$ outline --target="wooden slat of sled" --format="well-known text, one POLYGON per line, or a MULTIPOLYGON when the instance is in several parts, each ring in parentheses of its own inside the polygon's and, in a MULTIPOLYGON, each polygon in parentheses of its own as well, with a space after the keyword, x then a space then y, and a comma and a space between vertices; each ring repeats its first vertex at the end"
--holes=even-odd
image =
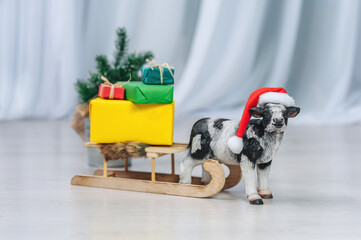
POLYGON ((146 156, 150 158, 158 158, 165 155, 172 154, 173 156, 173 154, 185 151, 187 148, 187 144, 181 143, 174 143, 173 145, 169 146, 151 146, 146 148, 145 151, 147 153, 146 156))
MULTIPOLYGON (((151 172, 128 171, 113 169, 109 169, 107 175, 108 177, 125 178, 144 180, 151 180, 151 172)), ((229 176, 225 180, 225 184, 222 190, 226 190, 235 186, 240 182, 242 176, 241 174, 241 170, 239 165, 226 165, 229 169, 229 176)), ((156 173, 156 181, 164 182, 168 182, 179 183, 179 175, 162 173, 156 173)), ((199 185, 203 185, 200 177, 192 177, 192 184, 199 185)), ((95 176, 103 176, 103 169, 97 169, 94 173, 95 176)))
MULTIPOLYGON (((157 146, 159 145, 151 146, 146 148, 145 151, 151 153, 166 153, 164 154, 176 153, 180 152, 185 151, 188 145, 189 144, 183 143, 173 143, 173 145, 169 146, 157 146)), ((105 145, 110 145, 115 143, 100 143, 88 142, 83 143, 84 147, 94 148, 98 148, 105 145)))
MULTIPOLYGON (((151 180, 151 173, 149 172, 131 171, 117 170, 111 169, 109 170, 108 171, 108 176, 119 178, 137 179, 142 180, 151 180)), ((162 173, 157 173, 156 178, 157 176, 157 181, 164 182, 169 182, 178 183, 179 181, 179 175, 170 174, 162 173)), ((201 182, 201 178, 199 177, 192 177, 192 184, 199 185, 203 185, 201 182)), ((103 169, 97 169, 94 173, 95 176, 102 176, 103 174, 103 169)))
POLYGON ((97 143, 91 142, 86 142, 82 145, 85 147, 92 148, 99 148, 104 145, 108 145, 106 144, 97 143))
MULTIPOLYGON (((146 156, 146 157, 151 158, 158 158, 165 155, 177 153, 185 151, 187 148, 188 144, 182 143, 174 143, 173 145, 169 146, 152 146, 145 148, 146 156)), ((113 144, 114 143, 99 143, 88 142, 84 143, 85 148, 86 147, 93 148, 99 148, 102 146, 113 144)))
POLYGON ((168 154, 181 152, 186 150, 188 145, 189 144, 181 143, 174 143, 173 145, 169 146, 151 146, 146 148, 145 150, 147 153, 168 154))

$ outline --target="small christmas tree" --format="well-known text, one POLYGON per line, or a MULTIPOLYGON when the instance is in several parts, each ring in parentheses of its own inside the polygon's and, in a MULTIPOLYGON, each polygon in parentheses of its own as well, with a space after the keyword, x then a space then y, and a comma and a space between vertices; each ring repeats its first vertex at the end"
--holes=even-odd
POLYGON ((88 103, 88 101, 97 95, 99 85, 103 82, 100 77, 105 76, 111 83, 115 83, 119 81, 127 81, 131 75, 131 81, 139 81, 138 71, 145 63, 147 58, 153 58, 152 52, 148 51, 144 53, 135 53, 127 54, 127 50, 128 40, 125 28, 119 28, 117 31, 117 39, 115 42, 114 63, 110 64, 106 56, 104 55, 99 55, 95 57, 96 63, 97 73, 90 73, 90 77, 86 80, 78 80, 75 85, 76 89, 79 94, 81 103, 88 103))

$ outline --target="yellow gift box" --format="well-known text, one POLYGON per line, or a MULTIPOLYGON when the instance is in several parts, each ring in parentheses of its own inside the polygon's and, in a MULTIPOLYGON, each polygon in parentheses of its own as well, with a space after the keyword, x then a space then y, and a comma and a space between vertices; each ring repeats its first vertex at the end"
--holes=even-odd
POLYGON ((90 102, 89 108, 90 126, 90 141, 98 143, 110 143, 132 141, 141 142, 153 145, 173 145, 174 111, 174 102, 169 104, 139 104, 124 100, 111 100, 96 98, 90 102))

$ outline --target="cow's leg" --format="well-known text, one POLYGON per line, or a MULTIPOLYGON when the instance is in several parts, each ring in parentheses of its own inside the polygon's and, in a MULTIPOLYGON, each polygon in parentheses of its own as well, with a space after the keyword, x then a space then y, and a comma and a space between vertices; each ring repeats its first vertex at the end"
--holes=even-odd
POLYGON ((268 178, 272 161, 268 161, 270 162, 259 164, 257 164, 258 185, 258 192, 261 197, 264 198, 268 199, 273 198, 272 192, 269 189, 268 182, 268 178))
POLYGON ((211 176, 209 172, 205 170, 203 166, 202 167, 202 175, 201 182, 205 184, 209 183, 211 180, 211 176))
POLYGON ((187 184, 191 184, 192 178, 192 174, 193 168, 203 163, 203 161, 195 160, 190 156, 189 151, 188 151, 185 156, 180 163, 180 179, 179 183, 187 184))
POLYGON ((246 156, 242 156, 241 162, 240 164, 242 172, 243 177, 245 182, 246 194, 248 199, 251 204, 258 205, 263 204, 263 202, 260 195, 258 194, 257 189, 257 180, 256 175, 255 166, 251 161, 250 162, 246 156))

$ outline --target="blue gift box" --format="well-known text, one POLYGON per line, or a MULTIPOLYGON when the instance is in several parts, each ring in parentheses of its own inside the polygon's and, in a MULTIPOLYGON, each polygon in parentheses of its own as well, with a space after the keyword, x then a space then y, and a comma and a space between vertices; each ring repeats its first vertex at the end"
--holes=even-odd
POLYGON ((145 84, 156 85, 170 85, 174 84, 174 68, 156 67, 143 67, 141 68, 142 76, 142 80, 145 84))

